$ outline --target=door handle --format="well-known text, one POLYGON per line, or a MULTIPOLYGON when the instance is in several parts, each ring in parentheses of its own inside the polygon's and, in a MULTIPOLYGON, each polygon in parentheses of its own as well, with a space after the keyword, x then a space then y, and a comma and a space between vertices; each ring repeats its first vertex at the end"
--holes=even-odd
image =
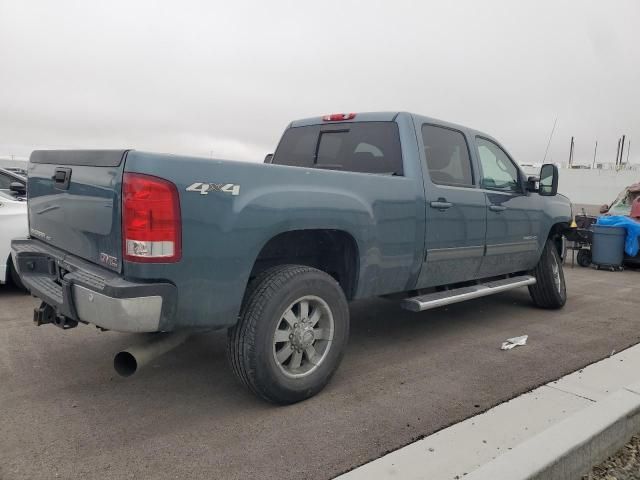
POLYGON ((453 206, 453 204, 449 202, 438 200, 440 201, 431 201, 430 204, 431 208, 442 210, 448 209, 449 208, 453 206))
POLYGON ((69 189, 71 174, 72 171, 71 168, 60 167, 56 168, 53 176, 51 177, 54 182, 54 187, 58 189, 65 190, 69 189))
POLYGON ((490 205, 489 208, 491 211, 498 212, 506 211, 507 207, 500 205, 490 205))

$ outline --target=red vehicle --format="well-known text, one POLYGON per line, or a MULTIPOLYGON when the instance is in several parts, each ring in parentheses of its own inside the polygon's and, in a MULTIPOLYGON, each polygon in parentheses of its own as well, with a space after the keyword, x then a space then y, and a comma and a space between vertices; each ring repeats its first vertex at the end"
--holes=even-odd
MULTIPOLYGON (((574 242, 574 249, 578 250, 577 256, 576 260, 580 266, 586 267, 590 266, 592 260, 591 255, 592 233, 591 226, 597 221, 597 217, 586 215, 575 215, 576 228, 572 232, 567 234, 567 239, 574 242)), ((610 215, 629 216, 640 221, 640 182, 627 186, 616 198, 610 205, 602 205, 599 212, 604 215, 610 215)), ((625 255, 625 263, 638 265, 640 262, 640 254, 634 257, 625 255)))
POLYGON ((605 204, 601 206, 600 211, 601 214, 630 216, 631 210, 634 201, 640 198, 640 182, 627 186, 616 198, 610 205, 605 204))

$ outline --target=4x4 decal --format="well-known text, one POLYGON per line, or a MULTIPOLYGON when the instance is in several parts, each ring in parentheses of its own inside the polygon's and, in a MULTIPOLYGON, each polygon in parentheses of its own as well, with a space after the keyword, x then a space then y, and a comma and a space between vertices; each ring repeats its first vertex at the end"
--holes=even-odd
POLYGON ((193 192, 198 192, 202 195, 206 195, 210 192, 218 192, 229 193, 234 196, 239 195, 240 191, 240 185, 234 184, 224 184, 210 183, 196 182, 186 188, 186 191, 193 192))

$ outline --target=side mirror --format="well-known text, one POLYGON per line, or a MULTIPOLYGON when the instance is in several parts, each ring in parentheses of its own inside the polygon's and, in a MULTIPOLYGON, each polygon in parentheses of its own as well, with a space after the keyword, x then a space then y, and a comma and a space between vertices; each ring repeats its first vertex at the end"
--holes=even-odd
POLYGON ((10 185, 10 191, 15 193, 18 195, 25 195, 26 193, 26 187, 23 183, 19 182, 15 181, 17 182, 11 182, 10 185))
POLYGON ((274 154, 272 153, 270 153, 266 155, 263 162, 268 164, 272 163, 273 158, 274 154))
POLYGON ((540 174, 539 187, 539 195, 544 196, 554 196, 557 194, 558 186, 558 178, 559 174, 557 166, 553 164, 544 164, 541 168, 540 174))

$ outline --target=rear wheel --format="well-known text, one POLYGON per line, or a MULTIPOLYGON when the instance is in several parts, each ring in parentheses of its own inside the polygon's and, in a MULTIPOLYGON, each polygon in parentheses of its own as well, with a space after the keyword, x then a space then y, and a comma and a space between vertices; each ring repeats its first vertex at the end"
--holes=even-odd
POLYGON ((328 382, 340 363, 348 337, 349 325, 349 312, 347 302, 340 285, 329 275, 319 270, 304 266, 286 265, 272 268, 259 275, 251 284, 246 295, 238 324, 228 331, 228 356, 236 376, 251 390, 259 396, 274 403, 289 404, 309 398, 321 390, 328 382))
POLYGON ((561 260, 553 240, 547 240, 539 261, 532 273, 538 282, 528 287, 532 299, 536 306, 543 308, 554 309, 562 308, 566 302, 566 285, 561 260))

